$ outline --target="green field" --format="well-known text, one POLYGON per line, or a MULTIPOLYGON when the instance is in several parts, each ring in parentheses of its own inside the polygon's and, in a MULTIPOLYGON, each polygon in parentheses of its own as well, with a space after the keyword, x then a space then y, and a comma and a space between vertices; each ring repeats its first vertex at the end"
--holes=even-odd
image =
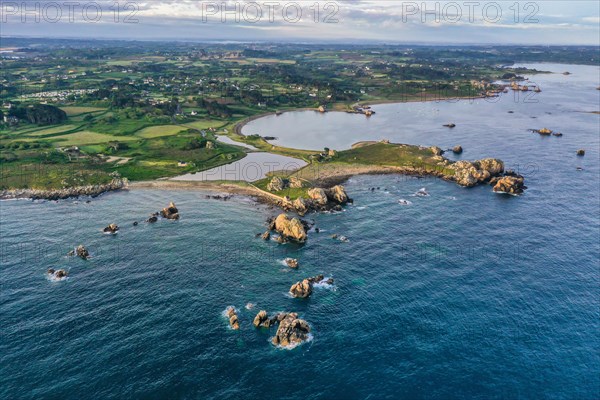
POLYGON ((134 137, 118 136, 119 137, 106 134, 87 131, 81 131, 73 133, 54 137, 52 139, 57 141, 60 146, 79 146, 92 144, 105 143, 113 141, 133 141, 138 139, 134 137))
POLYGON ((96 112, 104 111, 107 109, 95 107, 72 106, 66 106, 64 107, 60 107, 62 110, 66 112, 69 117, 76 116, 83 114, 91 113, 96 112))
POLYGON ((136 132, 136 136, 148 139, 160 137, 165 136, 171 136, 175 135, 187 129, 185 127, 176 125, 161 125, 159 126, 155 126, 144 128, 136 132))

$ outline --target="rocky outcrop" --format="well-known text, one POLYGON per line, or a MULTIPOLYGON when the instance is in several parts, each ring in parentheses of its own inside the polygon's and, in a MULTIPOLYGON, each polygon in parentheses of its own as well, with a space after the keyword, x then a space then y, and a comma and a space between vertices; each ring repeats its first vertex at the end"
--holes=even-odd
POLYGON ((270 240, 270 233, 271 232, 267 231, 261 235, 261 238, 266 241, 270 240))
POLYGON ((428 149, 433 153, 434 156, 440 156, 445 152, 442 149, 436 146, 433 146, 428 149))
POLYGON ((237 330, 240 328, 239 323, 238 317, 236 313, 235 309, 233 306, 229 306, 226 311, 226 315, 229 321, 229 323, 232 329, 237 330))
POLYGON ((67 271, 63 269, 55 270, 51 268, 47 270, 47 272, 49 276, 54 278, 57 279, 63 279, 67 277, 68 275, 67 271))
POLYGON ((277 318, 272 318, 272 319, 268 317, 267 311, 263 310, 261 310, 255 317, 253 321, 253 325, 257 328, 261 327, 264 328, 269 328, 277 322, 277 318))
POLYGON ((293 206, 296 211, 299 215, 304 216, 309 210, 309 206, 304 199, 305 198, 299 197, 293 202, 293 206))
POLYGON ((51 190, 25 189, 18 189, 0 190, 0 199, 7 199, 28 198, 36 200, 37 199, 58 200, 85 196, 96 197, 104 193, 124 189, 128 187, 128 180, 117 176, 114 176, 111 182, 106 184, 82 186, 59 189, 51 190))
POLYGON ((160 213, 160 215, 164 218, 172 220, 177 220, 180 218, 178 209, 177 208, 173 202, 170 202, 169 206, 163 209, 160 213))
POLYGON ((585 150, 583 149, 579 149, 576 154, 579 156, 584 156, 585 154, 585 150))
POLYGON ((292 285, 289 291, 292 296, 296 298, 305 298, 309 297, 312 293, 314 283, 315 284, 322 283, 333 284, 333 280, 334 279, 330 278, 326 280, 322 274, 317 276, 305 279, 292 285))
POLYGON ((299 261, 296 259, 290 258, 286 258, 284 261, 287 266, 291 268, 296 269, 299 267, 299 261))
POLYGON ((281 314, 278 316, 279 326, 275 336, 271 339, 274 345, 283 347, 294 346, 304 343, 309 339, 310 329, 309 325, 305 320, 299 319, 297 313, 290 313, 286 314, 281 314))
POLYGON ((493 187, 493 191, 497 193, 504 193, 514 195, 518 195, 523 193, 526 188, 524 184, 524 177, 517 175, 515 176, 506 176, 496 179, 493 187))
POLYGON ((282 178, 278 177, 273 177, 272 179, 267 186, 267 190, 274 192, 276 192, 284 190, 286 186, 286 184, 282 178))
POLYGON ((313 188, 308 191, 308 195, 313 203, 314 204, 319 206, 323 206, 327 204, 328 200, 327 195, 324 189, 320 188, 313 188))
POLYGON ((453 123, 450 123, 442 125, 445 127, 452 128, 453 128, 457 126, 453 123))
POLYGON ((288 181, 289 182, 288 184, 290 188, 302 188, 304 185, 301 179, 300 179, 296 177, 290 177, 288 181))
POLYGON ((331 188, 326 192, 328 200, 342 205, 347 203, 349 199, 345 191, 344 187, 340 185, 337 185, 331 188))
POLYGON ((83 245, 79 245, 75 250, 71 250, 68 254, 68 256, 77 256, 85 260, 87 260, 90 256, 89 252, 83 245))
POLYGON ((285 214, 281 214, 274 220, 274 230, 278 232, 285 240, 289 240, 294 241, 299 243, 303 243, 307 240, 307 235, 305 227, 303 223, 297 218, 290 218, 285 214))
POLYGON ((453 179, 460 185, 467 187, 472 187, 482 183, 489 182, 491 178, 498 176, 504 171, 504 166, 502 160, 492 159, 485 159, 477 161, 459 161, 449 166, 450 168, 454 169, 455 173, 453 179))
POLYGON ((105 233, 116 234, 119 230, 120 228, 115 224, 110 224, 110 225, 105 228, 104 228, 103 232, 105 233))
POLYGON ((158 221, 158 217, 155 215, 151 215, 146 222, 150 223, 154 223, 158 221))
POLYGON ((452 150, 454 154, 459 154, 463 153, 463 149, 462 146, 458 145, 454 147, 453 148, 452 150))

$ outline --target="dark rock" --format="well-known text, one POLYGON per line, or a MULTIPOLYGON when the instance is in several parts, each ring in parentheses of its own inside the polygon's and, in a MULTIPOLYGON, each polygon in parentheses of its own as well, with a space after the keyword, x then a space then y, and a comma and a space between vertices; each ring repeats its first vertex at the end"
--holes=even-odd
POLYGON ((110 224, 110 225, 105 228, 104 228, 103 232, 106 233, 116 234, 119 230, 119 227, 115 224, 110 224))
POLYGON ((585 154, 585 150, 583 149, 579 149, 576 154, 579 156, 584 156, 585 154))

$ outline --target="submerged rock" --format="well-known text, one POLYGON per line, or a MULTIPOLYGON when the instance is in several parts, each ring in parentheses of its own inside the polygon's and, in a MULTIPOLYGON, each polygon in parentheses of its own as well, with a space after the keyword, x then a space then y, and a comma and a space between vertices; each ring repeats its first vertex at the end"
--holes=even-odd
POLYGON ((179 212, 177 208, 173 202, 170 202, 169 206, 163 209, 160 213, 160 215, 164 218, 174 220, 178 220, 180 216, 179 217, 179 212))
POLYGON ((286 258, 284 261, 288 267, 295 269, 299 267, 299 263, 297 259, 290 258, 286 258))
POLYGON ((146 222, 150 223, 154 223, 158 221, 158 220, 157 216, 153 215, 152 214, 146 222))
POLYGON ((452 123, 450 123, 442 125, 445 127, 452 128, 456 127, 456 124, 452 123))
POLYGON ((282 213, 275 219, 274 224, 274 229, 281 235, 283 239, 288 240, 294 241, 300 243, 304 243, 307 238, 306 230, 304 224, 297 218, 290 218, 285 214, 282 213))
POLYGON ((226 315, 229 320, 230 325, 232 329, 237 330, 240 328, 239 323, 238 317, 236 313, 235 309, 233 306, 229 306, 226 311, 226 315))
POLYGON ((103 232, 106 233, 116 234, 119 230, 119 227, 115 224, 110 224, 110 225, 105 228, 104 228, 103 232))
POLYGON ((299 319, 297 313, 289 313, 287 314, 283 314, 278 317, 279 325, 276 335, 272 338, 272 342, 274 345, 283 347, 294 346, 304 343, 309 339, 310 328, 308 324, 305 320, 299 319))
POLYGON ((584 149, 580 149, 577 151, 577 155, 579 156, 583 156, 585 155, 585 151, 584 149))
POLYGON ((269 231, 267 231, 261 235, 261 238, 266 241, 270 240, 270 236, 271 236, 269 231))

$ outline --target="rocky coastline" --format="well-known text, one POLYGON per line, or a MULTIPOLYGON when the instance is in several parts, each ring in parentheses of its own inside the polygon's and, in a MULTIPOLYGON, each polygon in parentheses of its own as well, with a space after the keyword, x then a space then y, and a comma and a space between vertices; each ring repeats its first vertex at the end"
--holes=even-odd
POLYGON ((114 177, 109 183, 105 184, 81 186, 58 189, 10 189, 0 191, 0 200, 22 199, 43 200, 62 200, 71 198, 86 197, 94 198, 108 192, 123 190, 128 188, 129 183, 126 178, 114 177))

